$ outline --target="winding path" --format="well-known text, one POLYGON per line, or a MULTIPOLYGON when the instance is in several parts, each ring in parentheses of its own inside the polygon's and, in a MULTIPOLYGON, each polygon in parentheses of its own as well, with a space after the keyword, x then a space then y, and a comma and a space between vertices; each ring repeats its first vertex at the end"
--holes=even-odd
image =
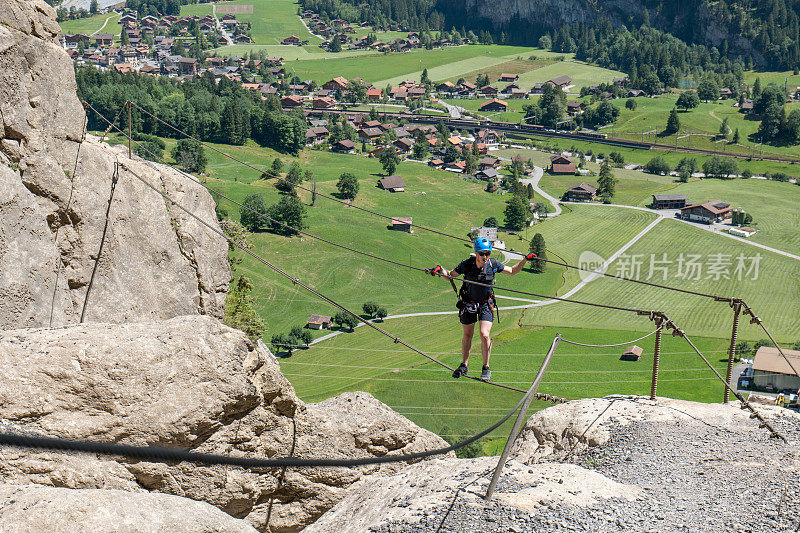
POLYGON ((109 20, 116 17, 120 17, 120 14, 113 14, 115 15, 111 15, 105 19, 104 24, 98 29, 89 35, 93 36, 97 34, 103 30, 106 26, 108 24, 109 20))

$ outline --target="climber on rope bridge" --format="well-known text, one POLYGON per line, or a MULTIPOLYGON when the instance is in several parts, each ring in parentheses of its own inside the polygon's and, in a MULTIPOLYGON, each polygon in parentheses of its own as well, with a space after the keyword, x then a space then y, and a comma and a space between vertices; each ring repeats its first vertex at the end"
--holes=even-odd
MULTIPOLYGON (((478 321, 483 361, 481 380, 491 380, 491 372, 488 365, 491 352, 491 332, 496 304, 493 288, 471 283, 462 283, 458 296, 457 306, 463 330, 462 345, 462 361, 452 374, 455 379, 468 373, 468 364, 474 331, 474 324, 478 321)), ((531 253, 524 257, 514 266, 510 267, 491 257, 492 243, 486 238, 479 238, 474 241, 475 254, 466 259, 449 272, 439 265, 427 271, 433 276, 439 275, 451 278, 463 275, 465 280, 473 281, 493 286, 495 274, 501 272, 513 275, 521 271, 526 262, 537 258, 536 254, 531 253)))

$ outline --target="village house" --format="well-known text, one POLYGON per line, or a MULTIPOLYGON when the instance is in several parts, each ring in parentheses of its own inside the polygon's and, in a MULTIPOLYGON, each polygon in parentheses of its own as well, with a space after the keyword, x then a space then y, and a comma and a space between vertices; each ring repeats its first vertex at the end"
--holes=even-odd
POLYGON ((433 167, 431 168, 441 169, 445 164, 443 160, 438 158, 433 158, 435 159, 431 159, 428 163, 428 166, 433 167))
POLYGON ((572 117, 576 116, 582 113, 584 109, 585 105, 584 103, 577 101, 568 101, 566 105, 567 114, 572 117))
POLYGON ((378 184, 380 188, 392 192, 401 192, 405 191, 406 185, 401 177, 397 175, 393 175, 391 176, 385 177, 378 180, 378 184))
POLYGON ((571 187, 564 193, 563 198, 564 201, 577 202, 590 201, 595 199, 597 192, 597 188, 585 182, 571 187))
POLYGON ((337 103, 336 99, 329 97, 314 97, 312 104, 313 109, 326 109, 334 107, 337 103))
POLYGON ((681 218, 691 221, 709 224, 713 222, 718 222, 732 217, 732 207, 727 203, 717 200, 708 202, 695 204, 683 207, 681 210, 681 218))
POLYGON ((488 168, 497 168, 500 164, 500 159, 493 157, 484 157, 479 161, 478 166, 479 170, 484 170, 488 168))
POLYGON ((306 325, 310 329, 320 330, 323 329, 329 329, 332 323, 332 317, 328 316, 312 314, 308 319, 306 325))
POLYGON ((382 98, 383 94, 381 89, 373 87, 367 89, 366 94, 368 101, 375 102, 379 101, 382 98))
POLYGON ((651 207, 654 209, 681 209, 687 205, 687 194, 652 194, 653 200, 651 207))
POLYGON ((466 161, 455 161, 447 164, 444 168, 447 171, 458 173, 464 173, 466 170, 466 161))
POLYGON ((347 89, 348 84, 348 80, 346 78, 339 76, 323 84, 322 88, 326 90, 336 91, 337 90, 343 90, 347 89))
POLYGON ((501 177, 497 169, 492 167, 488 167, 480 170, 474 175, 479 179, 487 181, 498 181, 501 177))
POLYGON ((499 92, 499 89, 495 87, 490 85, 486 85, 477 90, 478 94, 487 97, 497 96, 499 92))
POLYGON ((322 126, 317 126, 308 128, 306 134, 306 139, 307 143, 314 144, 319 144, 324 143, 330 134, 326 127, 322 126))
POLYGON ((109 47, 113 46, 113 42, 114 38, 113 34, 107 33, 99 33, 95 34, 94 38, 96 46, 101 47, 109 47))
POLYGON ((506 73, 502 73, 497 81, 502 82, 516 82, 519 78, 520 77, 516 74, 506 73))
POLYGON ((720 98, 723 99, 727 99, 732 97, 733 93, 730 88, 726 87, 724 87, 719 90, 720 98))
POLYGON ((339 141, 331 146, 331 151, 339 153, 352 153, 355 148, 355 142, 349 139, 345 139, 340 141, 339 141))
POLYGON ((561 153, 563 154, 554 155, 550 157, 551 165, 549 170, 551 174, 561 175, 566 174, 574 174, 576 169, 574 162, 572 162, 567 154, 561 153))
POLYGON ((291 45, 300 46, 301 44, 301 39, 294 35, 289 36, 283 39, 281 44, 286 45, 291 45))
POLYGON ((482 111, 498 111, 503 112, 507 110, 508 104, 505 102, 496 98, 494 98, 487 101, 480 105, 479 110, 482 111))
POLYGON ((536 82, 538 83, 534 83, 530 91, 530 94, 538 95, 542 95, 544 93, 544 89, 546 85, 546 83, 540 82, 536 82))
POLYGON ((753 372, 752 383, 755 388, 772 392, 785 391, 796 392, 800 387, 800 379, 791 367, 800 368, 800 351, 782 348, 786 359, 782 356, 777 348, 769 346, 761 346, 756 352, 753 362, 753 372), (792 365, 786 360, 791 361, 792 365))
POLYGON ((368 142, 372 143, 376 141, 380 138, 383 133, 382 129, 371 127, 373 128, 367 127, 358 130, 359 140, 363 142, 368 142))
POLYGON ((410 138, 406 137, 402 138, 398 138, 391 144, 397 149, 398 153, 402 154, 406 154, 410 153, 413 147, 414 143, 410 138))
POLYGON ((626 97, 630 98, 637 97, 646 97, 647 95, 643 90, 637 89, 631 89, 627 92, 626 97))
POLYGON ((494 130, 488 129, 480 129, 475 135, 476 140, 484 143, 488 145, 495 144, 499 143, 500 138, 498 132, 494 130))
POLYGON ((392 217, 390 224, 389 229, 400 231, 404 231, 409 233, 413 233, 413 222, 412 217, 392 217))
POLYGON ((298 107, 303 105, 303 97, 298 95, 287 95, 281 99, 281 106, 284 108, 293 108, 298 107))
POLYGON ((562 89, 562 90, 567 88, 572 85, 573 80, 570 76, 566 75, 562 75, 547 81, 546 83, 558 88, 562 89))

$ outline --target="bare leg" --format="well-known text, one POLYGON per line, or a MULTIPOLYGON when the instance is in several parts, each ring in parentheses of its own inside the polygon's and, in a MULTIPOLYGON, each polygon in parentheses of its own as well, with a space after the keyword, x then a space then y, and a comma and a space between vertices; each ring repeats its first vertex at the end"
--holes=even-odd
POLYGON ((488 321, 479 321, 479 331, 481 339, 481 344, 483 360, 483 365, 488 366, 491 353, 491 347, 492 343, 491 338, 491 334, 492 322, 488 321))
POLYGON ((468 364, 474 331, 474 324, 470 324, 468 325, 462 324, 463 329, 462 344, 462 363, 466 366, 468 364))

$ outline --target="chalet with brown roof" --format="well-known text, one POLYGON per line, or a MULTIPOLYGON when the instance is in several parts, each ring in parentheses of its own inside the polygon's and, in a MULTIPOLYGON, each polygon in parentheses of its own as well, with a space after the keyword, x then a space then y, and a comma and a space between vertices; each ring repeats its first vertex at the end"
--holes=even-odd
POLYGON ((502 82, 514 82, 518 80, 519 78, 518 74, 506 73, 502 73, 497 81, 502 82))
POLYGON ((643 97, 648 95, 642 90, 638 89, 630 89, 626 95, 626 97, 630 98, 633 97, 643 97))
POLYGON ((381 100, 383 94, 381 89, 372 87, 367 90, 366 95, 368 100, 373 102, 381 100))
POLYGON ((99 33, 94 35, 95 44, 99 47, 109 47, 113 45, 114 36, 110 33, 99 33))
POLYGON ((349 139, 345 139, 336 143, 331 146, 331 151, 342 153, 352 153, 355 148, 355 142, 349 139))
POLYGON ((464 173, 466 170, 466 161, 456 161, 451 163, 450 163, 445 166, 445 170, 458 173, 464 173))
POLYGON ((725 99, 731 98, 733 95, 733 93, 730 88, 726 87, 724 87, 719 90, 720 94, 720 98, 725 99))
POLYGON ((459 147, 463 144, 463 140, 458 136, 452 136, 447 139, 447 142, 453 146, 458 148, 459 147))
POLYGON ((596 197, 597 193, 597 188, 585 182, 571 187, 562 195, 565 201, 577 202, 590 201, 596 197))
POLYGON ((312 106, 315 109, 326 109, 334 107, 337 103, 336 99, 329 97, 317 97, 313 99, 312 106))
POLYGON ((567 154, 559 154, 551 156, 551 166, 549 170, 551 174, 574 174, 576 169, 574 162, 573 163, 567 154))
POLYGON ((433 158, 435 159, 431 159, 428 163, 428 166, 439 169, 441 169, 445 164, 443 160, 438 158, 433 158))
POLYGON ((455 92, 457 89, 456 85, 449 81, 444 81, 446 82, 439 83, 436 87, 437 91, 442 92, 449 92, 447 93, 455 92))
POLYGON ((539 95, 543 94, 546 83, 542 82, 536 82, 538 83, 534 83, 530 91, 530 94, 539 95))
POLYGON ((566 105, 567 114, 574 117, 582 113, 585 106, 585 104, 581 102, 577 101, 568 101, 566 105))
POLYGON ((479 108, 480 111, 495 111, 504 112, 508 107, 507 103, 497 98, 493 98, 484 102, 479 108))
POLYGON ((497 144, 499 141, 499 135, 497 131, 489 129, 481 129, 476 133, 475 138, 480 142, 488 144, 497 144))
POLYGON ((363 127, 368 128, 379 128, 383 125, 382 124, 379 120, 370 120, 362 123, 363 127))
POLYGON ((748 99, 744 100, 741 106, 741 111, 745 113, 750 113, 752 112, 754 108, 754 104, 752 100, 748 99))
POLYGON ((406 189, 406 185, 401 177, 396 175, 385 177, 378 180, 378 186, 382 189, 387 190, 391 192, 402 192, 406 189))
POLYGON ((547 81, 547 83, 553 85, 551 86, 557 87, 562 89, 566 88, 572 84, 573 80, 570 76, 566 75, 562 75, 547 81))
POLYGON ((491 85, 487 85, 482 87, 478 90, 478 94, 486 96, 495 96, 499 93, 499 89, 491 85))
POLYGON ((478 166, 479 169, 483 170, 487 168, 498 168, 500 165, 500 159, 493 157, 484 157, 479 161, 478 166))
POLYGON ((334 78, 323 84, 322 88, 328 90, 336 91, 337 90, 345 90, 348 85, 348 80, 345 78, 340 76, 334 78))
POLYGON ((475 175, 478 179, 481 179, 487 181, 496 181, 501 178, 500 174, 496 168, 492 167, 485 167, 477 172, 475 175))
POLYGON ((383 133, 382 129, 376 128, 363 128, 358 130, 359 140, 363 142, 375 142, 380 138, 383 133))
POLYGON ((392 145, 396 148, 399 153, 404 154, 410 153, 415 142, 408 137, 403 138, 399 138, 393 141, 392 145))
POLYGON ((322 126, 315 126, 307 129, 306 136, 306 142, 312 144, 320 144, 324 142, 328 138, 330 134, 326 127, 322 126))
POLYGON ((282 44, 285 45, 300 45, 301 43, 301 39, 294 35, 290 35, 292 36, 287 37, 282 40, 282 44))
POLYGON ((708 202, 695 204, 683 207, 681 210, 681 218, 691 221, 709 224, 713 222, 718 222, 732 217, 732 208, 730 204, 717 200, 708 202))

